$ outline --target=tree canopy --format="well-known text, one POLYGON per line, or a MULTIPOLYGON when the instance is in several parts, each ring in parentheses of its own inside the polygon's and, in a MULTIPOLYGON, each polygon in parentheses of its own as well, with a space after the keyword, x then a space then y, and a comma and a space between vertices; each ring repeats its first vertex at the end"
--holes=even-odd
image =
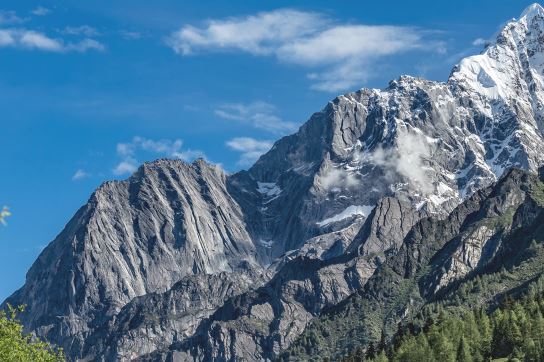
POLYGON ((544 302, 543 283, 542 278, 530 287, 526 296, 517 301, 508 296, 504 298, 501 307, 488 314, 484 308, 467 312, 462 315, 447 315, 442 309, 433 318, 429 318, 421 330, 414 331, 414 327, 409 325, 400 327, 392 342, 385 346, 380 342, 380 348, 368 347, 365 355, 360 349, 343 358, 343 362, 384 361, 400 362, 421 361, 481 362, 501 358, 507 361, 544 361, 544 302))
POLYGON ((17 314, 23 311, 23 307, 16 308, 9 306, 7 311, 0 311, 0 361, 27 362, 57 362, 66 360, 62 351, 55 349, 45 342, 38 340, 31 335, 23 333, 23 327, 17 319, 17 314))
POLYGON ((11 215, 7 207, 3 207, 3 208, 0 212, 0 223, 5 224, 5 218, 11 215))

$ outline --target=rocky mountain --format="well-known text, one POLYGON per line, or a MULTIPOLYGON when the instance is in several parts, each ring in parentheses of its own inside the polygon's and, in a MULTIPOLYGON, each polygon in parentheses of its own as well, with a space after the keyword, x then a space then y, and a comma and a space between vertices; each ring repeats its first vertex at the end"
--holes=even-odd
POLYGON ((390 336, 396 331, 398 323, 404 320, 413 320, 423 309, 438 304, 450 311, 496 305, 503 296, 519 294, 528 284, 544 275, 543 261, 544 255, 544 178, 514 168, 494 185, 478 191, 464 201, 445 219, 430 217, 422 219, 407 234, 398 252, 388 258, 361 289, 313 321, 284 357, 311 361, 313 356, 330 356, 336 359, 358 346, 379 341, 382 331, 390 336))
MULTIPOLYGON (((248 170, 231 175, 201 160, 189 164, 172 159, 143 164, 128 180, 103 184, 38 258, 27 274, 26 284, 3 303, 28 305, 22 319, 26 329, 63 347, 72 360, 272 360, 295 343, 291 350, 300 353, 301 334, 314 333, 324 317, 327 327, 353 332, 328 314, 357 303, 357 343, 365 344, 385 325, 387 330, 467 275, 496 259, 508 235, 519 227, 529 227, 538 207, 529 203, 539 180, 520 171, 506 172, 513 167, 535 173, 544 162, 543 114, 544 90, 544 9, 536 4, 527 8, 519 19, 508 22, 496 38, 480 55, 468 57, 455 66, 446 83, 402 76, 383 90, 364 89, 337 97, 314 115, 293 135, 282 138, 248 170)), ((328 342, 314 352, 334 355, 348 344, 325 336, 328 342)))

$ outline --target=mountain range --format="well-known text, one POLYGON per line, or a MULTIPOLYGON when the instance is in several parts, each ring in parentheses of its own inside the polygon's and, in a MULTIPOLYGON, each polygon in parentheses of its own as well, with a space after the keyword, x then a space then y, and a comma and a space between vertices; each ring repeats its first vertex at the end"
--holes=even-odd
POLYGON ((434 303, 457 299, 450 309, 466 305, 492 305, 502 295, 518 290, 542 273, 544 186, 539 169, 544 163, 544 8, 534 3, 517 19, 510 20, 481 54, 465 58, 454 67, 446 83, 405 76, 390 82, 386 89, 363 89, 336 97, 300 127, 297 133, 278 140, 249 170, 231 174, 200 159, 192 163, 163 159, 143 164, 129 179, 103 183, 40 255, 27 273, 25 284, 2 304, 28 306, 20 318, 26 330, 63 348, 70 360, 91 361, 140 360, 144 361, 319 360, 326 356, 337 358, 380 338, 381 333, 391 336, 400 322, 409 320, 434 303), (475 278, 485 278, 506 268, 513 278, 490 286, 488 290, 458 297, 463 285, 475 278))

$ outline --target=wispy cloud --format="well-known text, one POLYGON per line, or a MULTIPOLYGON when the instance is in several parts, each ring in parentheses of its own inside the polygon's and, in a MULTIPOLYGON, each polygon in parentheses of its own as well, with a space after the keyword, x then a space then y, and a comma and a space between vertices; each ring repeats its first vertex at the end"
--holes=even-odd
POLYGON ((80 41, 76 43, 73 43, 65 45, 64 50, 67 51, 74 51, 83 53, 88 51, 89 50, 93 50, 98 51, 100 52, 105 51, 106 47, 100 42, 93 39, 88 38, 80 41))
POLYGON ((144 37, 144 34, 140 32, 136 31, 122 30, 119 32, 122 37, 127 40, 136 40, 140 39, 144 37))
POLYGON ((476 38, 472 43, 473 46, 486 46, 494 41, 492 39, 476 38))
POLYGON ((10 11, 0 10, 0 25, 8 25, 19 24, 24 22, 27 20, 18 16, 15 11, 10 11))
POLYGON ((0 29, 0 47, 9 47, 33 50, 33 49, 45 51, 62 53, 65 52, 85 52, 89 50, 103 51, 105 49, 104 45, 97 41, 92 39, 83 39, 74 43, 66 43, 63 39, 53 38, 48 36, 44 33, 26 29, 0 29))
POLYGON ((116 152, 120 160, 112 171, 114 175, 118 176, 133 173, 138 167, 139 163, 138 158, 143 152, 154 156, 166 157, 180 159, 186 161, 190 161, 198 158, 202 158, 206 159, 206 155, 201 150, 182 150, 183 141, 179 139, 172 140, 168 139, 155 140, 136 136, 130 142, 124 143, 118 143, 116 147, 116 152))
POLYGON ((249 166, 253 164, 260 156, 268 151, 272 146, 273 142, 269 140, 258 140, 253 138, 247 137, 237 137, 239 138, 234 138, 226 142, 226 145, 231 149, 242 153, 237 164, 241 166, 249 166))
POLYGON ((61 41, 51 38, 50 38, 42 33, 37 32, 28 30, 8 30, 4 31, 7 35, 11 37, 12 41, 10 45, 17 46, 30 49, 38 49, 48 51, 60 52, 63 51, 64 47, 61 41))
POLYGON ((78 169, 74 174, 72 177, 72 180, 76 181, 90 176, 86 171, 82 169, 78 169))
POLYGON ((62 34, 69 35, 82 35, 88 37, 95 37, 101 35, 95 28, 88 25, 82 25, 80 26, 68 26, 64 28, 64 29, 60 31, 62 34))
POLYGON ((36 16, 43 16, 47 15, 51 13, 51 10, 42 6, 36 7, 38 8, 33 9, 31 13, 36 16))
POLYGON ((137 170, 138 164, 136 160, 132 158, 129 158, 125 160, 120 162, 119 162, 113 170, 113 174, 119 176, 126 174, 131 174, 137 170))
POLYGON ((217 108, 214 112, 216 115, 224 119, 246 123, 256 128, 261 129, 278 134, 283 134, 296 130, 297 125, 291 122, 284 121, 275 114, 277 110, 274 106, 268 103, 260 101, 249 103, 248 104, 240 103, 232 103, 224 104, 217 108))
MULTIPOLYGON (((105 51, 105 45, 90 37, 98 35, 95 29, 89 26, 73 27, 68 27, 59 33, 65 35, 71 35, 79 37, 68 41, 62 38, 49 36, 45 32, 31 29, 27 26, 19 26, 31 18, 21 18, 15 12, 11 11, 0 10, 0 47, 7 47, 31 50, 37 50, 60 53, 77 52, 83 53, 90 50, 101 51, 105 51)), ((36 7, 31 13, 37 16, 42 16, 48 14, 50 10, 43 7, 36 7)))
POLYGON ((170 35, 168 42, 176 52, 186 55, 206 49, 242 50, 257 55, 270 55, 275 53, 290 41, 314 34, 323 27, 325 20, 319 13, 311 13, 287 9, 264 12, 251 16, 221 20, 208 20, 203 28, 187 25, 170 35))
POLYGON ((185 56, 207 51, 233 51, 244 52, 258 56, 275 56, 279 61, 316 69, 307 76, 313 81, 313 88, 325 91, 337 91, 359 84, 372 76, 366 69, 384 57, 412 50, 436 51, 440 53, 445 51, 443 43, 429 38, 432 33, 418 28, 401 26, 349 24, 340 24, 322 14, 288 9, 281 9, 243 17, 209 20, 201 27, 186 25, 168 37, 167 43, 175 52, 185 56))

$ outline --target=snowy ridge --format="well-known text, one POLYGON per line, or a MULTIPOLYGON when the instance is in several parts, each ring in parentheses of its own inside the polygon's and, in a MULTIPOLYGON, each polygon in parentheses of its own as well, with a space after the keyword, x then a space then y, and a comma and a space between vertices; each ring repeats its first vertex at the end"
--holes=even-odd
POLYGON ((365 205, 361 206, 351 205, 344 210, 338 214, 316 223, 317 225, 321 227, 355 216, 360 216, 367 217, 375 206, 369 206, 365 205))
POLYGON ((258 182, 258 186, 257 190, 262 194, 269 197, 273 197, 278 196, 281 192, 281 190, 276 183, 272 183, 258 182))
MULTIPOLYGON (((204 344, 190 354, 192 359, 223 358, 213 353, 233 353, 232 359, 262 360, 288 346, 300 334, 317 309, 308 312, 298 298, 300 291, 320 293, 313 300, 335 304, 361 287, 378 266, 361 259, 361 263, 341 266, 330 263, 336 256, 381 255, 398 250, 409 228, 423 216, 445 216, 472 193, 494 182, 511 167, 535 171, 544 164, 544 9, 536 4, 528 7, 519 20, 508 21, 494 42, 481 53, 464 59, 454 69, 445 83, 402 75, 385 89, 361 89, 335 98, 315 114, 296 133, 281 139, 249 169, 229 176, 217 168, 197 160, 192 165, 170 159, 145 164, 128 181, 104 183, 81 209, 62 232, 41 254, 27 275, 27 283, 9 299, 14 305, 27 304, 24 323, 28 330, 63 347, 72 359, 96 360, 98 355, 84 355, 94 346, 108 343, 103 332, 111 326, 105 320, 115 320, 127 304, 155 292, 158 299, 182 281, 204 305, 210 292, 215 299, 211 305, 187 310, 191 323, 153 329, 153 340, 147 330, 138 338, 130 330, 130 323, 119 320, 123 328, 115 335, 127 343, 112 351, 112 360, 123 360, 124 352, 131 360, 164 348, 182 346, 197 330, 205 333, 195 340, 211 343, 209 352, 204 344), (218 324, 220 330, 206 331, 206 324, 198 324, 210 316, 229 293, 243 293, 242 287, 231 289, 222 282, 229 273, 249 273, 283 283, 273 273, 280 273, 284 261, 299 258, 291 271, 295 274, 291 284, 279 284, 266 289, 276 296, 297 291, 272 306, 261 300, 248 318, 261 318, 257 323, 218 324), (219 293, 209 289, 209 279, 229 289, 219 293), (304 268, 318 268, 300 280, 304 268), (279 330, 265 328, 253 333, 252 326, 268 326, 279 330), (315 271, 321 279, 316 286, 312 274, 315 271), (350 277, 360 272, 357 284, 350 277), (328 263, 313 263, 317 257, 328 263)), ((159 303, 149 303, 149 311, 154 311, 159 303)))

